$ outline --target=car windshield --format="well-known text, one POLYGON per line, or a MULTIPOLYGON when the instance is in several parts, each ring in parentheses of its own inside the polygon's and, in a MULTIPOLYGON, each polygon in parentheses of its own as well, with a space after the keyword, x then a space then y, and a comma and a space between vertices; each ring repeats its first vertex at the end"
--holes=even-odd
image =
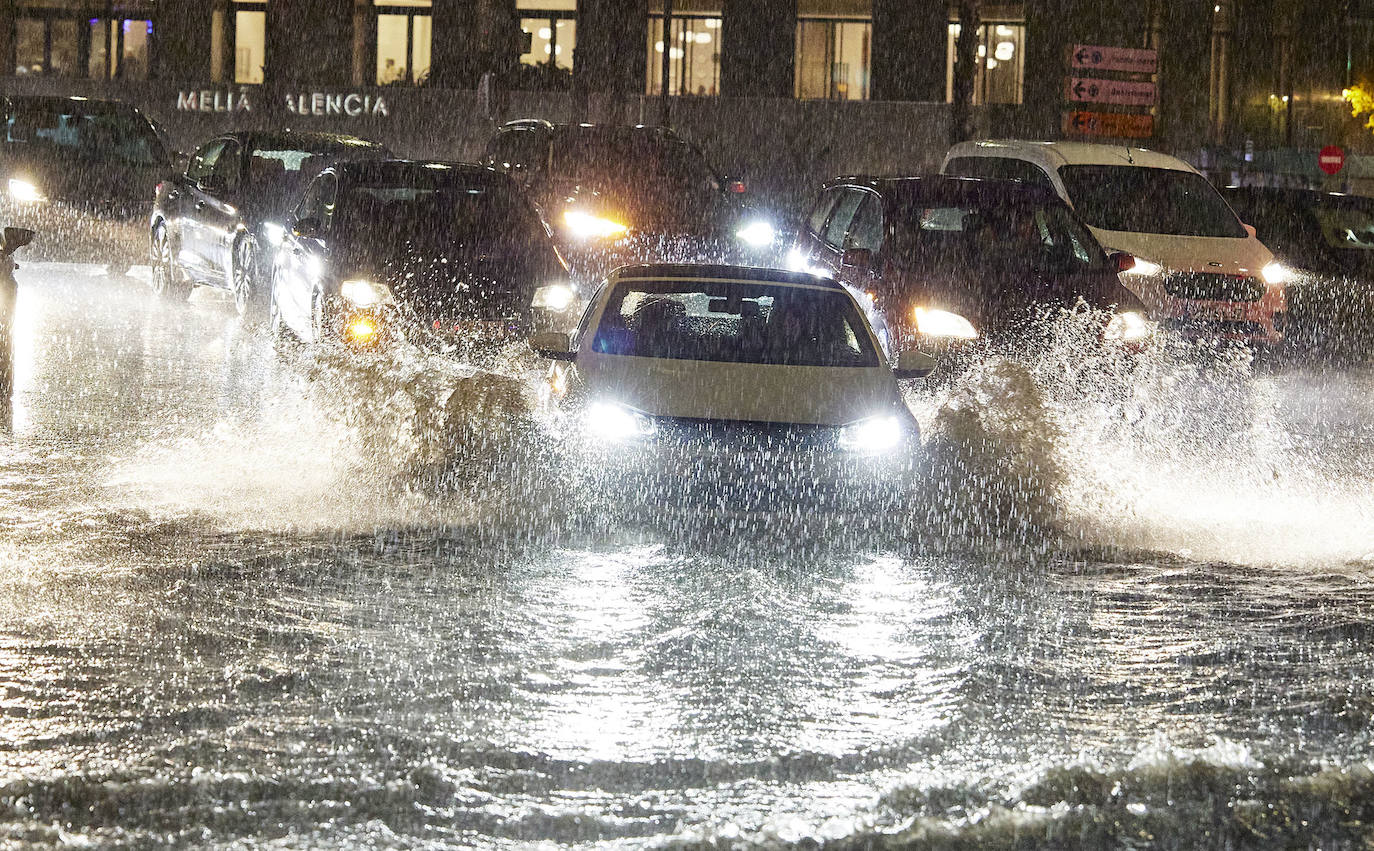
POLYGON ((696 149, 682 141, 641 133, 618 133, 578 132, 574 130, 560 137, 554 146, 552 169, 555 177, 563 180, 616 182, 625 180, 646 181, 661 185, 718 191, 719 182, 715 173, 696 149))
POLYGON ((1105 255, 1091 234, 1062 203, 1034 204, 985 202, 965 203, 921 203, 920 199, 912 199, 898 213, 895 228, 895 245, 898 253, 918 264, 944 266, 956 257, 975 267, 989 263, 1004 269, 1022 268, 1031 271, 1065 273, 1097 270, 1105 267, 1105 255))
POLYGON ((1325 206, 1316 207, 1313 212, 1319 224, 1323 237, 1327 244, 1335 248, 1365 250, 1374 249, 1374 211, 1360 207, 1343 205, 1325 206))
POLYGON ((543 238, 544 231, 532 209, 516 194, 504 188, 487 186, 364 184, 351 186, 333 214, 338 228, 348 234, 368 234, 370 243, 399 245, 415 242, 443 246, 461 246, 524 245, 543 238))
POLYGON ((824 367, 872 367, 879 364, 872 340, 851 298, 845 292, 827 288, 734 281, 725 282, 648 280, 621 282, 610 296, 592 343, 593 352, 608 354, 685 360, 824 367))
POLYGON ((1134 166, 1097 165, 1065 165, 1058 171, 1076 211, 1090 225, 1104 230, 1189 236, 1243 238, 1247 235, 1240 222, 1221 196, 1203 177, 1190 171, 1134 166))
POLYGON ((134 165, 151 165, 167 161, 165 151, 148 122, 134 111, 85 112, 74 108, 51 107, 22 103, 12 107, 6 116, 6 149, 11 152, 25 150, 99 161, 117 161, 134 165))

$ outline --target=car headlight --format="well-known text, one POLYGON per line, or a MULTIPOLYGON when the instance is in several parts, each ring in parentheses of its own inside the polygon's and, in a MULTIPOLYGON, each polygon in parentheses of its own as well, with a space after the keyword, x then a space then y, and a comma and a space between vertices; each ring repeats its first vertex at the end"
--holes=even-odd
POLYGON ((771 245, 775 238, 775 230, 770 222, 763 220, 753 220, 736 231, 736 237, 751 247, 765 247, 771 245))
POLYGON ((1137 311, 1127 311, 1113 315, 1107 324, 1103 333, 1104 339, 1120 342, 1138 342, 1149 337, 1153 330, 1152 325, 1137 311))
POLYGON ((1146 277, 1160 274, 1163 270, 1161 265, 1136 256, 1134 264, 1130 269, 1124 270, 1121 274, 1146 277))
POLYGON ((552 284, 538 287, 534 293, 531 304, 532 308, 561 312, 567 309, 572 303, 576 296, 575 290, 567 284, 552 284))
POLYGON ((1281 263, 1276 261, 1268 263, 1261 271, 1261 276, 1265 283, 1271 285, 1280 285, 1288 283, 1293 279, 1294 275, 1293 271, 1281 263))
POLYGON ((279 246, 283 242, 285 235, 285 228, 280 224, 272 222, 264 222, 262 226, 263 233, 269 244, 275 246, 279 246))
POLYGON ((941 337, 959 339, 977 339, 978 333, 969 320, 956 313, 942 310, 916 307, 914 311, 914 317, 918 333, 930 337, 941 337))
POLYGON ((598 438, 612 442, 624 442, 648 437, 656 431, 656 425, 650 417, 621 405, 608 402, 597 402, 590 405, 587 410, 587 426, 589 433, 598 438))
POLYGON ((352 318, 344 327, 344 337, 349 343, 364 347, 373 345, 379 340, 382 328, 377 318, 368 314, 362 314, 352 318))
POLYGON ((344 281, 341 285, 340 294, 347 301, 358 308, 368 308, 383 304, 391 303, 393 299, 391 291, 386 285, 365 279, 354 279, 344 281))
POLYGON ((881 415, 871 417, 843 427, 840 432, 839 445, 844 449, 855 452, 878 453, 889 451, 899 445, 904 434, 901 422, 896 415, 881 415))
POLYGON ((45 194, 40 191, 35 184, 28 181, 12 177, 8 182, 8 194, 12 199, 23 202, 42 202, 48 200, 45 194))
POLYGON ((625 234, 628 229, 627 225, 610 218, 593 215, 584 211, 576 210, 567 210, 564 214, 564 223, 573 235, 582 239, 596 238, 609 239, 617 238, 625 234))

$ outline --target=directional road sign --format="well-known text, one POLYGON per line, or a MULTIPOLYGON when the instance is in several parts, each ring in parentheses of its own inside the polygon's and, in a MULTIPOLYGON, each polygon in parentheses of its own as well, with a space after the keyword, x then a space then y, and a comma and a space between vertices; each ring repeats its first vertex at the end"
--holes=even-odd
POLYGON ((1134 106, 1153 106, 1157 101, 1157 91, 1155 83, 1111 80, 1091 78, 1070 77, 1067 84, 1066 97, 1069 101, 1134 106))
POLYGON ((1086 69, 1100 71, 1115 71, 1152 74, 1158 70, 1158 51, 1151 49, 1128 48, 1094 45, 1074 45, 1070 57, 1070 67, 1074 69, 1086 69))
POLYGON ((1107 113, 1088 111, 1069 111, 1064 114, 1063 130, 1067 134, 1071 134, 1117 138, 1146 138, 1153 135, 1153 116, 1146 114, 1107 113))

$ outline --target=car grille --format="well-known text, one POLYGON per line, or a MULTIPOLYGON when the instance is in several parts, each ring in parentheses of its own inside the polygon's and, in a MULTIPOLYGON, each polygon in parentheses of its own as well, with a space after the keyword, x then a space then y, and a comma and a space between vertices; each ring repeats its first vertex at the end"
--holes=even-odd
POLYGON ((1259 323, 1251 321, 1238 321, 1179 319, 1166 319, 1161 324, 1166 330, 1190 337, 1232 337, 1257 338, 1267 336, 1264 327, 1259 323))
POLYGON ((1264 285, 1254 276, 1216 273, 1185 272, 1170 274, 1165 281, 1165 289, 1168 294, 1177 298, 1200 300, 1252 302, 1260 299, 1265 291, 1264 285))
POLYGON ((661 439, 689 448, 706 447, 726 447, 747 451, 777 451, 784 452, 836 448, 839 429, 834 426, 785 424, 723 420, 703 420, 672 418, 657 418, 658 432, 661 439))

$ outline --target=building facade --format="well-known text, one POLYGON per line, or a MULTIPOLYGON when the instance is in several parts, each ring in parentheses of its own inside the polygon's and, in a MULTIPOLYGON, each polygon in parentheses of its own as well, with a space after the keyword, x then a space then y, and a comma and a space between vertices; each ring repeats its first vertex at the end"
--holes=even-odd
POLYGON ((520 103, 559 103, 565 118, 655 120, 666 114, 653 105, 666 91, 681 113, 703 113, 712 99, 799 104, 775 107, 797 115, 873 102, 939 105, 965 100, 975 112, 974 133, 1051 138, 1072 134, 1067 96, 1074 46, 1099 45, 1157 50, 1158 70, 1137 80, 1154 84, 1158 100, 1126 111, 1150 115, 1151 131, 1140 142, 1205 160, 1211 151, 1300 148, 1336 141, 1360 150, 1369 134, 1347 121, 1339 94, 1374 58, 1368 47, 1374 28, 1355 0, 1247 0, 1144 0, 1107 4, 1095 0, 174 0, 0 0, 0 51, 9 90, 63 92, 81 86, 128 93, 155 92, 165 107, 177 91, 176 110, 201 112, 270 103, 272 113, 333 115, 440 91, 484 92, 478 106, 492 115, 491 100, 530 92, 520 103), (971 29, 972 73, 958 74, 962 30, 971 29), (290 100, 319 93, 322 101, 290 100))

